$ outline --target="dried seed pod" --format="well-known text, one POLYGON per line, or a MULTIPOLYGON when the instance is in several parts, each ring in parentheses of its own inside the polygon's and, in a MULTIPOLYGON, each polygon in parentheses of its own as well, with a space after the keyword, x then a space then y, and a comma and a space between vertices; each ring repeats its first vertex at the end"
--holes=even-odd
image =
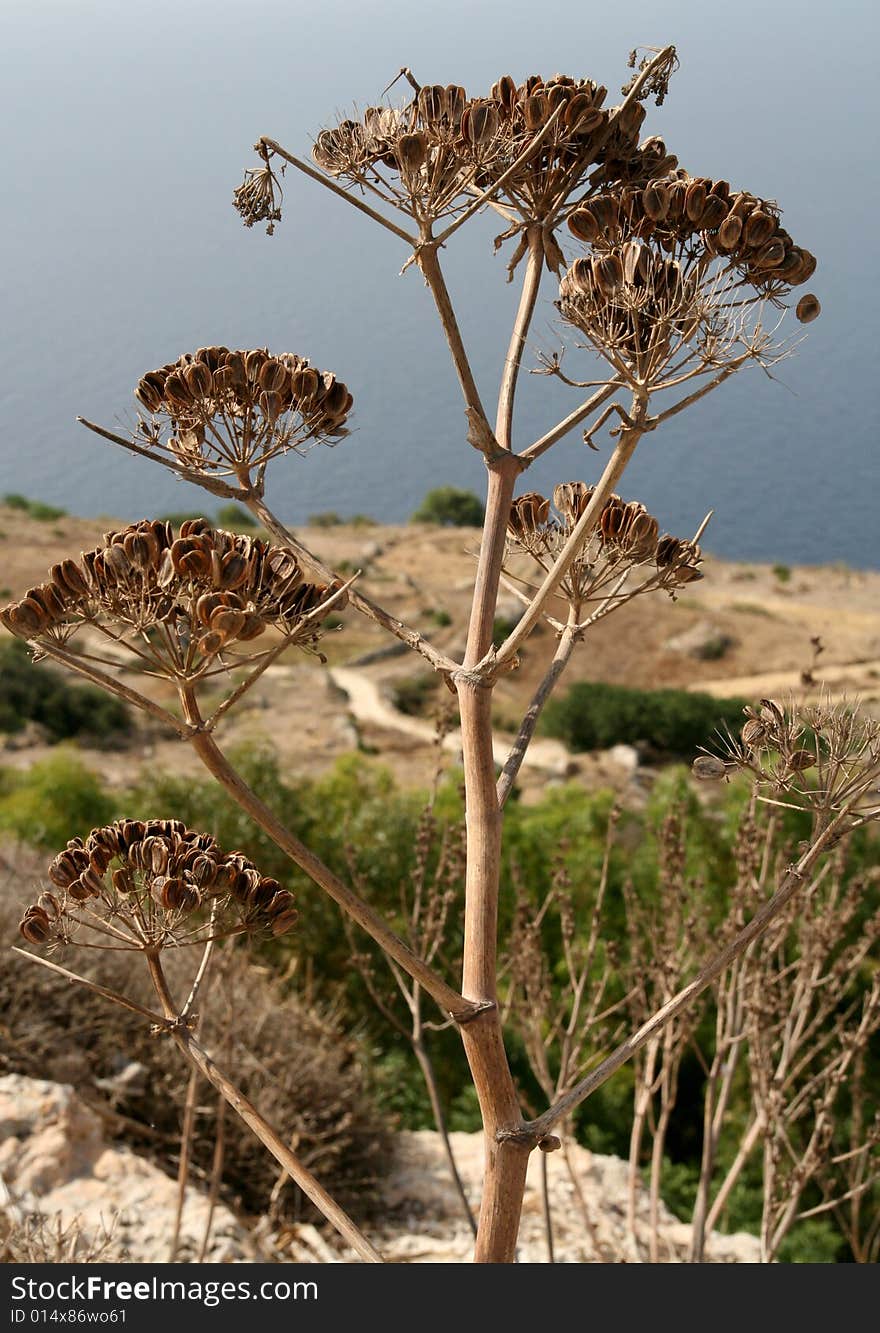
POLYGON ((194 399, 209 396, 213 390, 213 380, 211 371, 207 365, 200 361, 196 361, 187 367, 183 373, 186 384, 194 399))
POLYGON ((578 239, 588 244, 595 242, 602 232, 595 214, 589 208, 580 208, 571 214, 568 220, 569 229, 578 239))
POLYGON ((767 727, 757 718, 752 717, 747 720, 741 731, 741 738, 744 747, 749 750, 759 749, 767 741, 767 727))
POLYGON ((755 268, 762 270, 776 268, 783 262, 786 253, 784 241, 777 237, 768 242, 750 261, 755 268))
POLYGON ((794 751, 787 757, 787 766, 790 771, 797 772, 804 771, 812 767, 816 764, 816 755, 809 750, 801 748, 794 751))
POLYGON ((598 526, 600 534, 605 542, 616 542, 618 538, 625 508, 624 504, 618 496, 612 496, 606 503, 601 512, 598 526))
POLYGON ((809 293, 800 298, 796 307, 796 316, 799 321, 804 324, 809 323, 817 318, 821 312, 821 306, 817 297, 813 294, 809 293))
POLYGON ((571 528, 578 521, 592 498, 595 488, 580 481, 573 481, 557 484, 553 494, 553 504, 571 528))
POLYGON ((730 212, 719 227, 716 239, 719 248, 725 252, 732 252, 739 244, 743 228, 742 218, 730 212))
POLYGON ((112 872, 111 877, 112 886, 115 892, 123 896, 127 896, 136 891, 136 884, 133 876, 127 867, 119 867, 112 872))
POLYGON ((235 639, 247 620, 244 611, 225 608, 220 608, 211 616, 210 629, 223 635, 226 642, 235 639))
POLYGON ((200 637, 197 645, 200 653, 204 656, 208 657, 213 656, 220 652, 226 644, 226 636, 217 630, 210 630, 200 637))
POLYGON ((257 377, 257 382, 264 391, 279 393, 286 385, 288 381, 288 370, 278 359, 269 357, 260 367, 257 377))
POLYGON ((685 212, 687 219, 698 225, 705 209, 708 191, 705 179, 694 179, 687 188, 685 199, 685 212))
POLYGON ((778 225, 776 219, 765 212, 760 207, 753 210, 744 221, 742 235, 743 244, 748 248, 753 249, 760 248, 768 242, 776 230, 778 225))
POLYGON ((711 193, 707 197, 705 205, 699 220, 700 227, 704 229, 715 229, 723 223, 728 214, 729 205, 727 199, 711 193))
POLYGON ((727 766, 723 760, 715 756, 709 755, 700 755, 692 763, 692 773, 698 779, 704 781, 716 781, 725 777, 727 770, 727 766))
POLYGON ((51 937, 52 929, 47 912, 36 906, 31 906, 25 912, 19 926, 19 932, 29 944, 39 945, 44 943, 51 937))
POLYGON ((135 396, 142 405, 152 414, 159 412, 163 406, 164 400, 163 386, 156 385, 154 375, 148 375, 141 378, 135 389, 135 396))
POLYGON ((660 182, 652 182, 641 192, 641 202, 646 216, 654 222, 663 221, 668 215, 670 204, 670 193, 668 185, 660 182))
POLYGON ((623 267, 620 256, 616 253, 611 253, 595 258, 592 262, 592 272, 594 281, 600 292, 606 297, 610 297, 618 292, 624 281, 623 267))
POLYGON ((509 531, 517 539, 526 538, 534 533, 546 523, 549 515, 549 500, 536 492, 526 492, 512 502, 508 526, 509 531))

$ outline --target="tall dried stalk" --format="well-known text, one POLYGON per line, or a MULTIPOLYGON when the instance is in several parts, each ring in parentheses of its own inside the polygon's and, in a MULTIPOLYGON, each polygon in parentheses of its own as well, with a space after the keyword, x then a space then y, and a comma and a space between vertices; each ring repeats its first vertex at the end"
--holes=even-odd
MULTIPOLYGON (((135 393, 144 412, 129 439, 94 426, 98 433, 202 486, 243 501, 265 523, 277 547, 188 524, 177 534, 161 524, 133 525, 82 558, 53 567, 50 581, 2 613, 6 627, 48 654, 173 726, 230 795, 442 1011, 459 1025, 485 1131, 485 1171, 475 1253, 477 1262, 513 1261, 529 1153, 556 1145, 550 1130, 620 1064, 659 1036, 783 909, 829 841, 851 823, 854 805, 838 790, 807 851, 783 879, 775 896, 687 986, 669 999, 596 1069, 561 1091, 538 1119, 525 1121, 507 1059, 498 992, 498 914, 503 808, 544 700, 591 623, 635 595, 675 588, 701 575, 699 546, 665 534, 644 508, 613 493, 639 443, 750 362, 770 368, 784 353, 764 328, 762 311, 812 276, 816 260, 784 231, 776 203, 684 172, 659 138, 638 139, 648 97, 662 101, 677 60, 671 46, 642 60, 615 108, 604 107, 607 91, 589 80, 500 78, 486 97, 470 97, 456 85, 419 87, 407 105, 375 107, 318 135, 313 168, 267 137, 234 200, 247 225, 265 221, 271 233, 281 216, 277 157, 403 240, 433 299, 461 389, 470 444, 482 453, 487 471, 486 509, 463 659, 454 662, 351 585, 334 578, 276 517, 265 499, 266 471, 280 456, 342 439, 353 400, 344 383, 297 355, 207 347, 144 375, 135 393), (329 609, 345 599, 425 657, 457 693, 467 802, 464 941, 460 990, 419 957, 368 902, 319 861, 241 780, 212 735, 227 711, 286 646, 315 651, 329 609), (511 278, 524 260, 522 288, 492 415, 477 384, 441 264, 441 250, 463 223, 487 206, 503 216, 515 246, 508 268, 511 278), (532 443, 517 438, 516 389, 545 271, 561 276, 558 310, 603 360, 606 379, 587 382, 593 395, 532 443), (523 640, 542 617, 557 628, 565 643, 538 694, 498 787, 493 758, 492 697, 499 673, 515 668, 523 640), (595 485, 564 483, 553 493, 558 519, 541 496, 512 498, 522 472, 578 424, 590 446, 607 427, 613 451, 595 485), (171 682, 181 705, 176 713, 112 675, 126 654, 135 667, 171 682), (503 645, 492 645, 501 578, 521 578, 524 614, 503 645), (246 677, 208 717, 199 692, 236 666, 246 677), (559 238, 564 225, 587 252, 568 266, 559 238), (535 563, 526 580, 511 565, 526 556, 535 563), (252 645, 270 629, 277 636, 270 650, 252 645)), ((203 1072, 213 1069, 190 1034, 174 1028, 174 1041, 203 1072)), ((810 295, 798 304, 799 319, 814 319, 819 303, 810 295)), ((30 915, 27 936, 39 944, 43 918, 30 915)), ((572 385, 557 359, 548 367, 555 378, 572 385)))

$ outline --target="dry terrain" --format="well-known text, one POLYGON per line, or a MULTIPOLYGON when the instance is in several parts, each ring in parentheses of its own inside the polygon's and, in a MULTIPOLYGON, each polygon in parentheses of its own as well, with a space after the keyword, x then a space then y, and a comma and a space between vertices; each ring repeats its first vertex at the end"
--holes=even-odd
MULTIPOLYGON (((675 602, 661 592, 640 597, 595 627, 572 661, 562 685, 585 678, 643 687, 670 686, 748 697, 804 691, 801 673, 813 665, 813 637, 825 645, 813 674, 835 691, 857 694, 871 707, 880 697, 880 572, 829 566, 782 568, 758 563, 740 564, 707 557, 704 581, 685 587, 675 602)), ((391 705, 395 688, 431 683, 427 665, 354 611, 346 610, 322 644, 327 663, 295 651, 268 673, 221 730, 221 744, 249 738, 271 738, 288 773, 319 771, 353 748, 392 760, 403 781, 425 782, 434 762, 432 713, 452 697, 438 685, 422 718, 404 717, 391 705)), ((451 655, 461 649, 478 533, 464 528, 348 525, 298 530, 298 537, 345 577, 360 570, 360 587, 451 655)), ((0 583, 4 601, 22 595, 57 559, 93 545, 114 521, 69 518, 39 523, 17 509, 0 508, 0 583)), ((519 668, 499 681, 495 713, 501 733, 498 756, 542 675, 553 648, 553 631, 542 627, 527 642, 519 668)), ((564 774, 591 783, 626 780, 628 769, 620 756, 567 756, 556 742, 544 742, 521 777, 527 793, 564 774)), ((128 750, 86 756, 121 781, 142 762, 195 769, 195 761, 176 740, 143 730, 128 750)), ((13 737, 2 761, 26 767, 46 749, 32 734, 25 745, 13 737)), ((505 592, 498 613, 507 621, 517 616, 517 601, 505 592)))

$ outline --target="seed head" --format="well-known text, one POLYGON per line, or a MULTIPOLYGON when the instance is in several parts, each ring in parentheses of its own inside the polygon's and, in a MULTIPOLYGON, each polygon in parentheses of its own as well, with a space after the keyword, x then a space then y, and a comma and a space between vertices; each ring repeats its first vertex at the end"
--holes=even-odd
POLYGON ((159 819, 146 821, 126 819, 92 831, 85 840, 74 837, 50 864, 47 872, 54 889, 42 893, 26 910, 19 927, 22 935, 30 944, 87 943, 92 947, 158 948, 202 943, 212 937, 260 929, 278 935, 289 929, 297 918, 292 895, 275 880, 261 875, 250 860, 238 852, 224 853, 211 835, 190 830, 180 821, 159 819))

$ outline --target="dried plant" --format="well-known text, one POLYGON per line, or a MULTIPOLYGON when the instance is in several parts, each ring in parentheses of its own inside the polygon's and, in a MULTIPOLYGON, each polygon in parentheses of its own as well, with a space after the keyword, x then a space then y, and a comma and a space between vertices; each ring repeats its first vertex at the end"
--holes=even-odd
MULTIPOLYGON (((483 454, 487 472, 486 513, 464 655, 453 660, 354 586, 342 583, 275 515, 263 496, 269 461, 343 435, 352 403, 345 385, 296 356, 209 346, 143 376, 136 392, 143 414, 127 437, 84 422, 99 434, 213 492, 242 500, 270 533, 274 546, 217 532, 200 522, 177 536, 156 524, 136 524, 87 557, 56 566, 50 581, 4 612, 5 626, 44 652, 172 725, 239 805, 384 951, 411 995, 424 991, 459 1028, 486 1130, 486 1169, 475 1253, 479 1263, 513 1260, 527 1163, 534 1147, 555 1147, 554 1129, 614 1071, 679 1021, 685 1031, 694 1002, 785 910, 837 839, 875 815, 875 740, 841 760, 842 717, 826 725, 830 748, 815 753, 816 785, 805 780, 807 740, 775 721, 758 753, 738 742, 728 759, 701 759, 701 777, 748 767, 776 800, 792 798, 816 813, 812 835, 776 879, 775 889, 677 991, 671 973, 651 997, 657 1008, 592 1069, 553 1088, 546 1111, 526 1121, 508 1063, 498 995, 498 905, 503 811, 545 699, 593 622, 641 592, 674 589, 700 574, 699 530, 692 542, 666 536, 643 507, 614 493, 638 443, 751 362, 770 369, 789 349, 774 336, 790 292, 810 278, 816 262, 782 227, 778 205, 684 171, 659 137, 638 138, 649 98, 662 103, 678 59, 672 46, 637 57, 619 105, 605 108, 606 90, 587 78, 500 78, 484 96, 454 86, 423 86, 405 69, 411 99, 343 119, 317 136, 311 165, 265 136, 234 200, 246 225, 281 220, 278 168, 292 166, 406 245, 403 268, 419 268, 439 315, 463 397, 469 443, 483 454), (447 981, 445 960, 417 934, 402 938, 361 893, 332 872, 241 779, 214 739, 218 723, 272 659, 290 644, 313 648, 327 610, 342 597, 427 660, 458 696, 467 809, 463 967, 457 984, 447 981), (522 289, 503 369, 493 424, 484 406, 441 266, 441 252, 461 226, 485 208, 498 212, 514 245, 509 274, 523 262, 522 289), (561 352, 542 364, 553 379, 593 392, 537 440, 514 448, 515 394, 542 280, 546 271, 561 276, 557 310, 598 355, 604 379, 576 381, 563 372, 561 352), (493 762, 492 692, 500 674, 517 666, 519 648, 542 617, 554 624, 561 641, 498 779, 493 762), (529 465, 579 425, 593 448, 606 429, 612 453, 595 482, 562 484, 549 501, 513 492, 529 465), (501 578, 520 580, 524 613, 500 647, 492 639, 501 578), (246 674, 209 717, 201 709, 202 682, 242 668, 246 674), (149 684, 138 690, 117 678, 121 657, 98 661, 93 642, 104 637, 149 684), (248 646, 268 626, 277 637, 258 654, 248 646), (563 251, 571 235, 588 251, 570 260, 563 251), (168 712, 168 693, 177 693, 179 712, 168 712), (561 597, 566 619, 550 614, 561 597)), ((200 1067, 197 1044, 156 972, 164 1013, 156 1020, 200 1067)), ((107 883, 75 916, 103 903, 102 924, 123 933, 107 883)), ((51 901, 29 916, 31 938, 56 930, 51 901)), ((811 293, 796 304, 803 323, 819 314, 811 293)), ((360 1237, 352 1242, 365 1257, 378 1257, 360 1237)), ((147 960, 158 966, 152 935, 147 960)), ((142 889, 142 912, 155 899, 142 889)))

